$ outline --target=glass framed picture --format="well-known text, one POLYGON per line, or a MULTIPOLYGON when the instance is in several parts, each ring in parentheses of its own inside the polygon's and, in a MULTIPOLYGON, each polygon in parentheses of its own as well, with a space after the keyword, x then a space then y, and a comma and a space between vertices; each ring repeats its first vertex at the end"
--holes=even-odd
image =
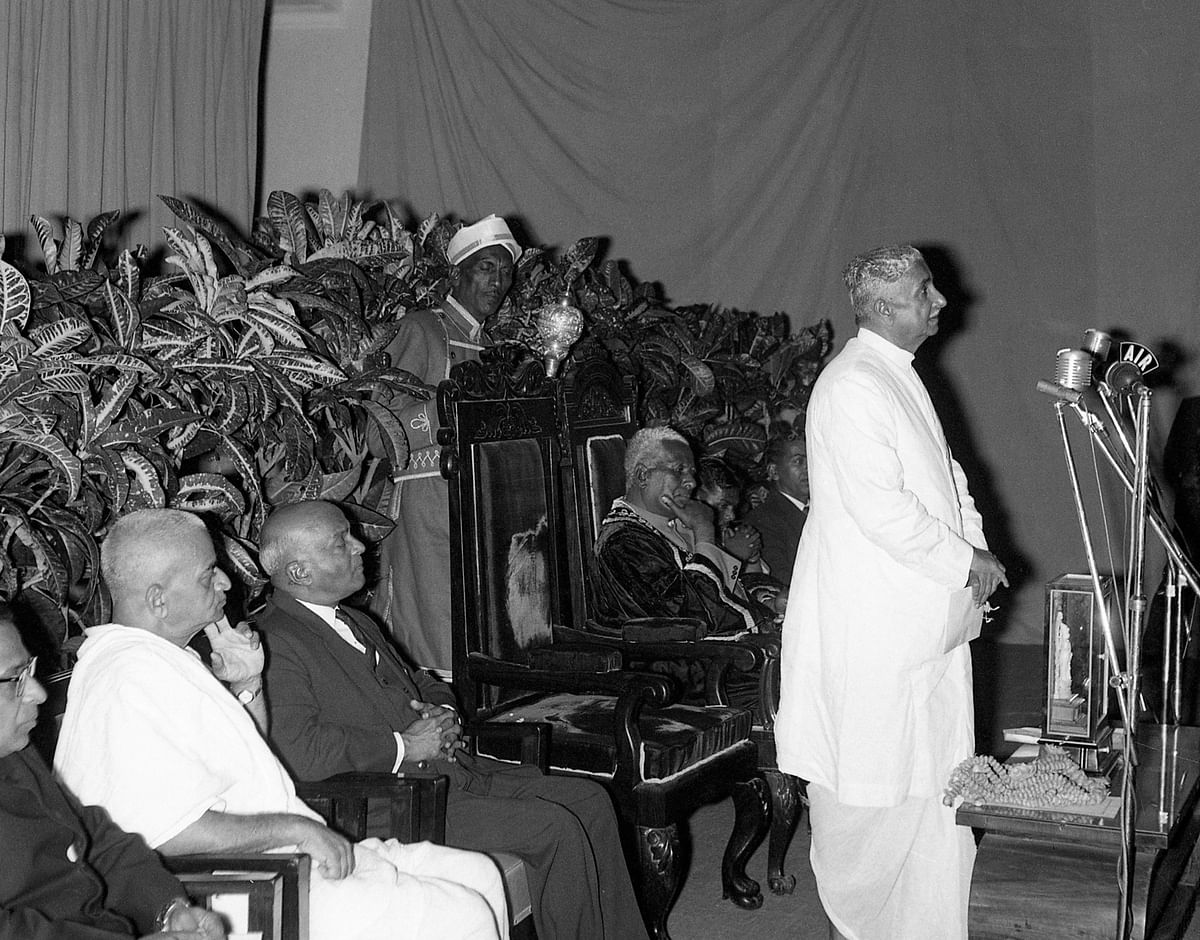
POLYGON ((1099 597, 1090 575, 1064 574, 1047 583, 1045 616, 1047 662, 1046 677, 1044 736, 1050 739, 1097 744, 1108 729, 1112 692, 1109 680, 1114 672, 1106 651, 1101 609, 1107 610, 1120 656, 1120 621, 1114 606, 1113 578, 1101 576, 1099 597))

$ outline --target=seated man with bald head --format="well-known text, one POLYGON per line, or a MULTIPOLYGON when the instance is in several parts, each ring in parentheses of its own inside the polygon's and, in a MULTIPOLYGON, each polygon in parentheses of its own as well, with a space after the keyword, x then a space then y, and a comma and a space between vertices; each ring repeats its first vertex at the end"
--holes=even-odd
POLYGON ((266 682, 272 740, 283 759, 299 779, 316 780, 347 771, 398 772, 421 764, 449 776, 445 842, 463 848, 516 854, 526 864, 536 933, 542 938, 644 938, 646 934, 622 854, 609 794, 598 783, 567 777, 545 776, 532 766, 512 766, 469 755, 460 749, 458 720, 450 687, 426 673, 411 672, 371 618, 339 603, 363 587, 363 543, 355 538, 343 513, 329 502, 309 501, 276 509, 260 531, 260 561, 274 585, 271 600, 258 618, 269 654, 266 682))
POLYGON ((369 839, 354 846, 332 830, 296 796, 293 781, 272 752, 245 708, 262 708, 258 676, 242 680, 240 703, 186 645, 196 633, 221 617, 229 580, 218 567, 211 539, 198 517, 178 510, 138 511, 115 522, 102 546, 101 569, 112 596, 114 622, 88 629, 72 678, 55 763, 64 781, 86 802, 104 806, 116 822, 167 855, 220 851, 304 851, 314 862, 309 905, 311 938, 321 940, 445 937, 506 938, 508 921, 499 869, 484 855, 423 843, 408 845, 369 839))

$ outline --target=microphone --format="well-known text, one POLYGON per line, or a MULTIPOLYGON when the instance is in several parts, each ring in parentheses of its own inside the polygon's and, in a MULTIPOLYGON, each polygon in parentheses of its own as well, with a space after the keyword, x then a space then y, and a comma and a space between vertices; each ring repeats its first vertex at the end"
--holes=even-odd
POLYGON ((1114 394, 1130 394, 1138 392, 1145 387, 1144 377, 1140 368, 1132 362, 1118 360, 1110 365, 1105 374, 1105 381, 1114 394))
POLYGON ((1145 375, 1157 368, 1159 363, 1155 355, 1149 348, 1135 342, 1122 342, 1120 346, 1118 359, 1111 364, 1105 374, 1105 382, 1114 394, 1128 394, 1139 392, 1145 388, 1145 375))

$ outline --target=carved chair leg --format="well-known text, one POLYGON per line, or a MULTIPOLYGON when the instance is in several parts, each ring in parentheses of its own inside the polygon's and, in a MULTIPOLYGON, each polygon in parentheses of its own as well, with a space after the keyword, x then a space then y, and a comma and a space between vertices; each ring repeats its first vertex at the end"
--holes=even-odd
POLYGON ((650 940, 670 940, 666 925, 667 917, 680 889, 680 843, 677 825, 672 824, 663 828, 638 827, 638 841, 640 893, 650 940))
POLYGON ((770 803, 766 781, 761 777, 755 777, 750 780, 736 784, 733 793, 735 816, 734 826, 723 857, 722 868, 723 897, 730 899, 737 905, 745 909, 758 909, 763 902, 760 885, 746 874, 747 860, 766 835, 770 816, 770 803))
POLYGON ((797 823, 802 811, 801 784, 798 778, 778 770, 763 770, 770 791, 772 808, 769 845, 768 850, 768 885, 771 892, 777 895, 787 895, 793 893, 796 882, 795 876, 790 874, 785 876, 783 870, 785 856, 793 838, 797 823))

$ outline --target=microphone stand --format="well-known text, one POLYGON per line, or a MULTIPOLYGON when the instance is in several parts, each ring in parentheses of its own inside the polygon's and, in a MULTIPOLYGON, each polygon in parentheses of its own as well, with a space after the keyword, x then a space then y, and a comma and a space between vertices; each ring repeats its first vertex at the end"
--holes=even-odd
MULTIPOLYGON (((1182 708, 1181 695, 1183 603, 1180 581, 1200 595, 1200 574, 1172 534, 1158 502, 1152 499, 1148 454, 1151 391, 1142 383, 1136 383, 1137 407, 1134 441, 1130 443, 1112 401, 1113 392, 1101 382, 1099 397, 1122 451, 1118 452, 1100 417, 1085 406, 1083 393, 1053 383, 1039 382, 1038 389, 1056 396, 1055 408, 1090 574, 1097 597, 1102 596, 1091 534, 1063 412, 1069 404, 1132 498, 1131 547, 1126 592, 1126 615, 1123 630, 1127 657, 1124 672, 1119 667, 1112 624, 1105 604, 1098 607, 1107 656, 1113 668, 1113 683, 1125 731, 1123 743, 1124 768, 1121 798, 1120 906, 1118 912, 1117 938, 1128 938, 1133 927, 1132 895, 1136 809, 1135 773, 1138 761, 1136 743, 1141 642, 1148 606, 1145 590, 1145 537, 1149 526, 1168 555, 1167 622, 1164 627, 1163 698, 1165 731, 1167 702, 1171 701, 1173 716, 1178 722, 1182 708), (1173 665, 1174 683, 1170 682, 1173 665)), ((1160 799, 1159 825, 1168 822, 1160 799)))

